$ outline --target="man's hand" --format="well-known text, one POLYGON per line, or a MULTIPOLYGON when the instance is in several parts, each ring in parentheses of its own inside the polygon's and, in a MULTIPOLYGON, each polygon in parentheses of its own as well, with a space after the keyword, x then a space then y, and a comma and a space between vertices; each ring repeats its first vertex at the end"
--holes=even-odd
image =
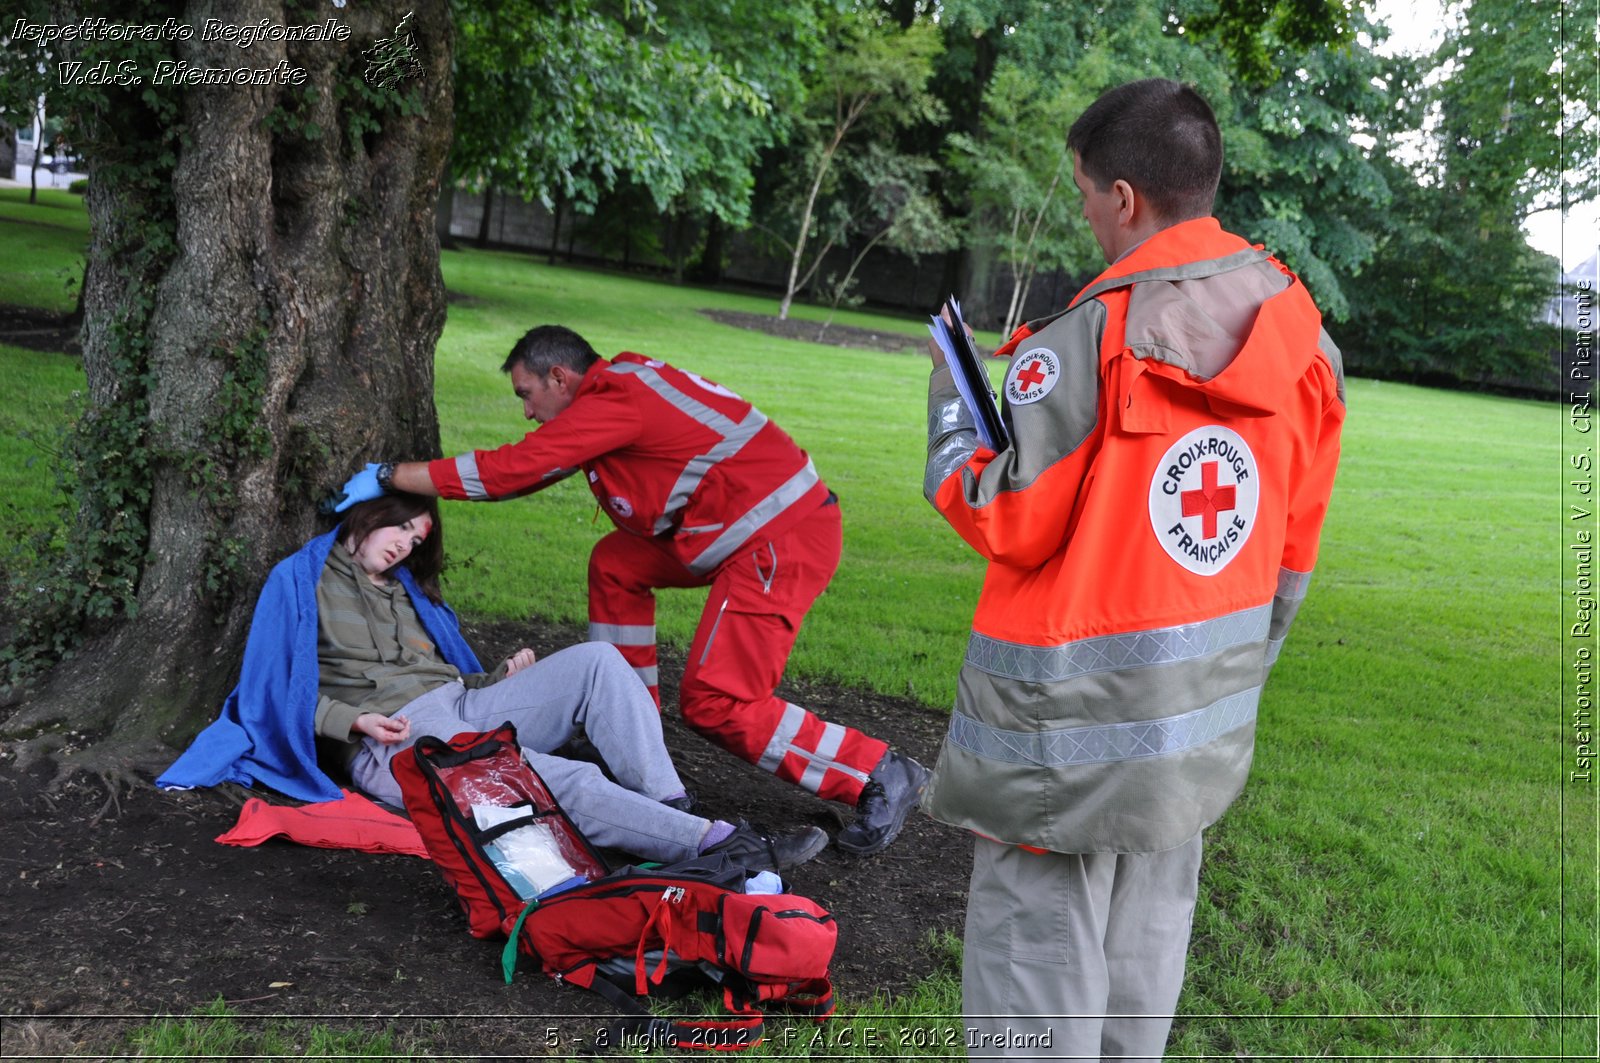
MULTIPOLYGON (((930 336, 927 345, 934 370, 942 368, 948 364, 942 349, 936 341, 930 336)), ((954 323, 948 307, 941 307, 940 315, 947 329, 953 329, 954 323)), ((964 330, 969 338, 974 336, 972 328, 963 321, 964 330)))
POLYGON ((363 713, 357 717, 352 726, 352 730, 372 738, 384 745, 392 745, 408 740, 411 730, 409 720, 404 717, 390 717, 375 713, 363 713))
POLYGON ((340 490, 341 494, 333 508, 333 512, 341 513, 357 504, 379 498, 385 493, 377 478, 377 472, 380 467, 379 463, 368 463, 363 470, 350 478, 340 490))
POLYGON ((535 653, 532 649, 524 647, 505 659, 504 663, 506 677, 511 676, 535 663, 536 659, 535 653))

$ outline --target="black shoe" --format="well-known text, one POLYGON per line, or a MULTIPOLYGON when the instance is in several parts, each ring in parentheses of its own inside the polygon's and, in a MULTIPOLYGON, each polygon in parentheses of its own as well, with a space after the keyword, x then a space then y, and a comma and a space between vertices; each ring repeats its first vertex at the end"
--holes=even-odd
POLYGON ((729 837, 706 851, 704 855, 725 854, 751 874, 767 871, 782 871, 810 860, 823 850, 828 842, 828 834, 820 828, 813 826, 777 833, 762 832, 741 819, 729 837))
POLYGON ((858 801, 856 820, 837 834, 836 844, 845 851, 858 856, 872 855, 888 847, 900 832, 910 811, 917 804, 931 773, 912 758, 888 752, 868 779, 858 801))
POLYGON ((687 791, 681 796, 661 800, 661 804, 687 814, 699 816, 701 812, 701 805, 696 794, 691 791, 687 791))

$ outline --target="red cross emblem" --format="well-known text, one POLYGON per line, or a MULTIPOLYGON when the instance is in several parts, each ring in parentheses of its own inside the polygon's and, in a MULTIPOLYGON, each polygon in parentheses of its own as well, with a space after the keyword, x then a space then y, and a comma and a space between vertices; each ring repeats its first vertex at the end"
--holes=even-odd
POLYGON ((1027 368, 1019 371, 1016 379, 1021 382, 1020 390, 1024 393, 1028 392, 1029 387, 1043 383, 1048 378, 1039 370, 1042 364, 1039 359, 1034 359, 1027 368))
POLYGON ((1234 510, 1236 503, 1236 486, 1219 487, 1217 481, 1219 462, 1209 461, 1201 464, 1202 487, 1198 490, 1185 491, 1181 493, 1182 514, 1185 518, 1203 514, 1203 538, 1208 540, 1216 537, 1218 533, 1218 513, 1234 510))

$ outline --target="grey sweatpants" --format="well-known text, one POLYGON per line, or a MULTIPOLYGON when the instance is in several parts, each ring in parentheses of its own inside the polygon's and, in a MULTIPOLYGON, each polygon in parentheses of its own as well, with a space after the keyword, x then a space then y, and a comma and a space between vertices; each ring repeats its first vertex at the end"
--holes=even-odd
POLYGON ((1201 840, 1198 834, 1187 843, 1165 852, 1133 854, 1039 854, 976 837, 964 943, 963 998, 969 1059, 1115 1058, 1161 1059, 1182 982, 1200 866, 1201 840))
POLYGON ((461 733, 490 730, 509 720, 528 760, 577 827, 592 843, 666 863, 696 855, 709 821, 666 807, 659 800, 685 790, 664 745, 659 713, 649 692, 611 644, 585 643, 564 649, 490 686, 472 690, 451 682, 413 700, 394 715, 411 721, 411 738, 388 746, 366 736, 351 765, 352 781, 366 794, 399 806, 404 802, 389 767, 392 758, 424 734, 447 740, 461 733), (614 783, 594 764, 549 755, 579 734, 587 735, 618 781, 614 783))

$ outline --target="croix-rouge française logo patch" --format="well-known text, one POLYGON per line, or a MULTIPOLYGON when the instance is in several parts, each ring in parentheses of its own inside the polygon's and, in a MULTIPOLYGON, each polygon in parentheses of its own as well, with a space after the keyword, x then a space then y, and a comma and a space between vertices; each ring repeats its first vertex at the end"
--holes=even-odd
POLYGON ((1025 405, 1042 399, 1051 391, 1060 378, 1060 364, 1056 354, 1043 347, 1030 350, 1015 358, 1009 368, 1004 385, 1005 394, 1008 402, 1011 406, 1025 405))
POLYGON ((1259 497, 1259 479, 1257 461, 1244 439, 1229 428, 1212 424, 1187 433, 1168 449, 1154 469, 1149 490, 1149 513, 1153 532, 1168 555, 1188 571, 1210 577, 1222 571, 1241 551, 1253 530, 1259 497))

